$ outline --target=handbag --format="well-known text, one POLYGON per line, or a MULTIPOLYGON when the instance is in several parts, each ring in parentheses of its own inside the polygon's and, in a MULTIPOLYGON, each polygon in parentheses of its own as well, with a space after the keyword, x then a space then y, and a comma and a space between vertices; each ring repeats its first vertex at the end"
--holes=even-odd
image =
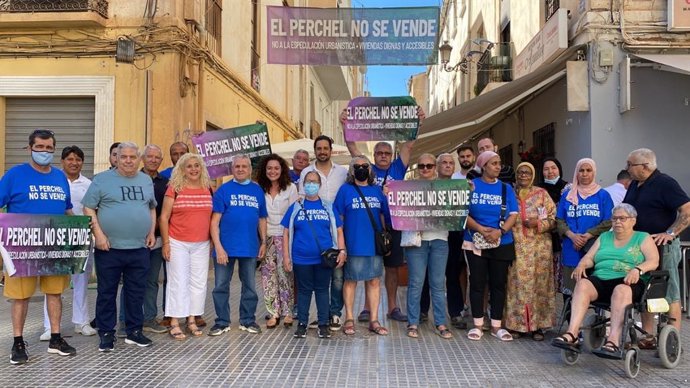
MULTIPOLYGON (((476 249, 481 250, 492 249, 497 248, 501 244, 500 238, 494 242, 488 242, 480 232, 476 232, 472 234, 472 240, 474 245, 476 249)), ((502 184, 501 207, 499 221, 499 227, 503 225, 504 220, 507 208, 506 203, 506 197, 507 189, 505 183, 500 183, 502 184)))
POLYGON ((400 247, 421 247, 421 231, 401 231, 401 242, 400 247))
MULTIPOLYGON (((301 209, 304 213, 305 218, 308 224, 313 236, 315 240, 320 253, 321 260, 323 265, 329 268, 334 268, 338 266, 337 259, 341 249, 330 248, 323 250, 320 245, 319 241, 313 226, 310 219, 307 214, 302 202, 297 201, 300 203, 301 209)), ((330 221, 330 215, 329 217, 329 223, 330 221)))
POLYGON ((392 252, 392 237, 389 231, 384 227, 380 230, 378 229, 371 210, 362 192, 359 187, 355 183, 353 185, 360 196, 365 205, 371 223, 374 230, 374 234, 375 250, 377 255, 384 256, 389 256, 392 252))

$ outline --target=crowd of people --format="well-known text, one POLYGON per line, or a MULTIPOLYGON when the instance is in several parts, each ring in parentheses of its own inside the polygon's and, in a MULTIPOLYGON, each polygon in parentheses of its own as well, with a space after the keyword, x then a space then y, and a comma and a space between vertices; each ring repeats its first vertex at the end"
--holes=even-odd
MULTIPOLYGON (((111 149, 111 168, 88 179, 80 173, 86 156, 78 146, 65 147, 61 153, 62 171, 51 167, 57 139, 51 130, 35 130, 29 137, 29 162, 10 169, 0 180, 0 203, 8 213, 90 215, 95 249, 85 274, 72 275, 74 332, 87 336, 99 334, 101 352, 113 351, 118 336, 127 344, 145 347, 153 343, 144 333, 166 333, 175 342, 204 334, 209 260, 213 263, 214 285, 211 292, 216 318, 206 335, 219 336, 230 330, 230 282, 237 263, 240 282, 239 329, 253 335, 263 332, 256 318, 260 293, 266 313, 265 329, 297 323, 294 338, 304 338, 312 327, 322 339, 342 329, 344 336, 356 335, 356 321, 368 323, 368 331, 384 337, 390 333, 379 318, 382 276, 386 291, 388 321, 404 321, 408 338, 422 337, 421 325, 433 310, 433 331, 443 339, 453 338, 455 330, 466 330, 468 340, 479 341, 486 332, 506 343, 524 335, 541 342, 556 322, 556 292, 573 301, 567 332, 555 338, 552 345, 568 349, 577 346, 578 331, 590 301, 612 301, 612 334, 603 346, 604 351, 617 351, 621 319, 620 306, 638 297, 647 273, 661 265, 665 269, 677 268, 680 258, 678 235, 690 224, 690 199, 675 180, 657 170, 655 153, 645 148, 631 151, 615 185, 603 189, 597 182, 595 161, 587 157, 577 162, 571 182, 565 182, 559 160, 547 157, 539 167, 524 161, 514 169, 501 161, 496 143, 490 138, 479 139, 477 153, 468 143, 457 148, 458 171, 452 154, 424 154, 410 161, 414 140, 400 144, 397 155, 390 143, 382 142, 374 146, 373 163, 352 143, 347 144, 353 158, 347 168, 331 162, 332 139, 324 135, 314 139, 315 162, 309 164, 309 151, 296 151, 290 170, 287 161, 274 153, 263 158, 254 171, 249 157, 237 154, 232 161, 232 179, 215 188, 202 158, 180 142, 169 146, 173 166, 160 172, 164 152, 156 145, 147 145, 141 152, 134 142, 115 143, 111 149), (387 196, 389 182, 404 179, 412 162, 416 164, 415 180, 466 179, 472 184, 465 230, 392 231, 387 196), (95 267, 97 286, 95 318, 91 320, 86 294, 91 265, 95 267), (399 268, 407 264, 409 276, 406 299, 399 300, 399 268), (359 281, 365 283, 364 309, 355 311, 355 290, 359 281), (377 244, 377 234, 391 231, 392 248, 388 253, 377 244), (27 194, 36 187, 66 195, 34 198, 27 194), (158 290, 163 270, 162 320, 158 320, 158 290), (313 295, 318 316, 310 322, 309 311, 313 295), (257 292, 257 268, 262 292, 257 292)), ((4 295, 12 300, 13 343, 10 363, 23 364, 29 359, 23 332, 29 302, 38 281, 45 298, 45 331, 40 340, 49 341, 48 352, 66 356, 77 354, 61 335, 62 293, 70 284, 70 276, 13 277, 5 275, 4 295)), ((672 324, 680 328, 679 273, 672 270, 667 297, 672 324)), ((640 347, 656 347, 654 336, 640 339, 640 347)), ((643 313, 643 324, 650 330, 654 319, 643 313)))

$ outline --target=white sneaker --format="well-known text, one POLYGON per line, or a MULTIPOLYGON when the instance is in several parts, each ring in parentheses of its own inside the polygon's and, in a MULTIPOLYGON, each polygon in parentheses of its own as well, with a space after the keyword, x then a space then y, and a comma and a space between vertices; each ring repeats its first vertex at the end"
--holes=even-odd
POLYGON ((51 338, 51 331, 50 329, 46 329, 40 336, 40 341, 49 341, 51 338))
POLYGON ((85 336, 92 336, 97 334, 97 331, 93 328, 91 327, 89 323, 85 323, 87 324, 81 324, 83 325, 76 324, 74 329, 75 333, 84 335, 85 336))

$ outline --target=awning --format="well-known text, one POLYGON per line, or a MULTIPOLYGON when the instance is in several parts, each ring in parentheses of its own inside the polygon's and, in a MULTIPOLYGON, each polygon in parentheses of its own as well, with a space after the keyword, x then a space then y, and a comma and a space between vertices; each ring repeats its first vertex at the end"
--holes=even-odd
POLYGON ((420 133, 413 149, 413 160, 423 153, 427 152, 437 154, 450 151, 472 136, 485 130, 505 119, 506 113, 536 92, 551 85, 566 74, 566 62, 573 59, 576 52, 584 46, 574 46, 567 50, 553 62, 542 66, 536 70, 516 80, 499 87, 460 105, 427 118, 420 129, 420 133))
POLYGON ((646 60, 664 65, 671 67, 690 73, 690 54, 634 54, 635 56, 646 60))

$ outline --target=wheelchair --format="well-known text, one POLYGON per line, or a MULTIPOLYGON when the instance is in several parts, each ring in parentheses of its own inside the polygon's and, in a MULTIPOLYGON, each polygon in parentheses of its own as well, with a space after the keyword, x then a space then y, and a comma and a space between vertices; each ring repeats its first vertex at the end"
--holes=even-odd
MULTIPOLYGON (((570 365, 576 364, 583 349, 599 357, 611 359, 625 360, 625 372, 628 377, 635 378, 640 371, 640 349, 638 345, 638 332, 644 335, 649 334, 636 323, 634 317, 637 312, 648 311, 648 301, 665 298, 669 276, 668 271, 651 271, 649 280, 641 299, 625 307, 623 326, 618 353, 600 352, 599 350, 605 341, 607 328, 610 324, 610 318, 606 317, 605 312, 610 312, 610 304, 595 302, 590 304, 589 308, 594 310, 593 314, 586 316, 581 327, 582 337, 580 341, 580 346, 575 349, 561 349, 561 358, 565 364, 570 365)), ((669 369, 674 369, 681 361, 681 337, 677 329, 671 324, 667 304, 659 312, 652 309, 651 313, 658 313, 658 321, 656 329, 658 355, 663 366, 669 369)), ((561 332, 565 317, 569 315, 570 309, 570 297, 564 304, 559 326, 559 332, 561 332)))

